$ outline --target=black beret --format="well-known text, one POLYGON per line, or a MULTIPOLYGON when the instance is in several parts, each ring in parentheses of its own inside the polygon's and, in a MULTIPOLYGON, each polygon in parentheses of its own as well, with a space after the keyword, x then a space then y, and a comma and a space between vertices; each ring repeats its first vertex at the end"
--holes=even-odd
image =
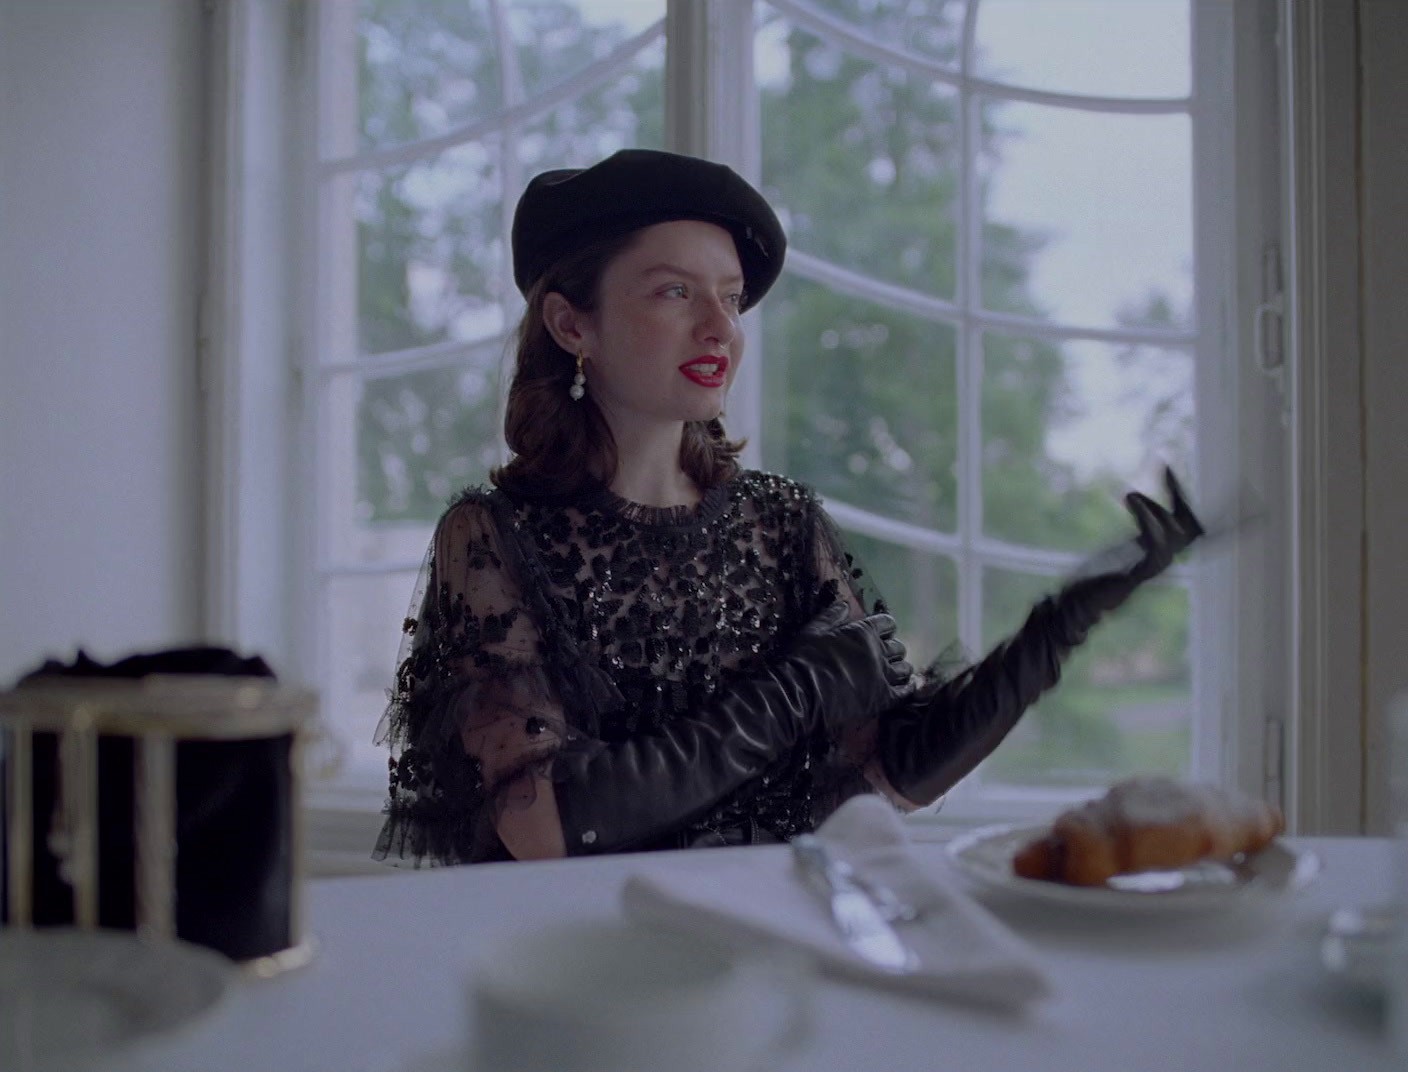
POLYGON ((538 174, 529 183, 516 208, 512 231, 515 282, 525 297, 535 282, 559 259, 591 243, 659 223, 676 220, 701 220, 725 227, 734 239, 745 280, 745 309, 755 304, 779 277, 787 243, 779 221, 763 196, 728 166, 698 158, 656 150, 625 149, 586 169, 557 169, 538 174))

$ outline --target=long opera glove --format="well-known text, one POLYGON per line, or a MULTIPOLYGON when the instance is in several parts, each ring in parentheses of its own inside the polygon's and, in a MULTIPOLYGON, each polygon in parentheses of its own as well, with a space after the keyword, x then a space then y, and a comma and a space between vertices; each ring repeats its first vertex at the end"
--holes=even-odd
POLYGON ((821 730, 834 737, 843 736, 848 726, 871 719, 911 694, 912 671, 894 634, 895 621, 884 613, 848 622, 845 604, 836 603, 805 628, 788 654, 758 675, 736 682, 700 709, 674 721, 657 734, 643 735, 586 753, 564 753, 554 758, 552 775, 566 851, 570 855, 623 851, 668 833, 704 815, 723 798, 757 776, 806 737, 821 730))
POLYGON ((1166 468, 1164 478, 1171 502, 1167 508, 1134 491, 1125 500, 1139 528, 1136 538, 1099 557, 1058 592, 1036 603, 1021 628, 975 665, 931 689, 924 689, 889 711, 882 720, 878 744, 881 766, 891 785, 909 802, 926 805, 944 794, 992 753, 1041 694, 1059 683, 1063 660, 1103 616, 1123 604, 1140 586, 1163 572, 1205 530, 1189 506, 1174 473, 1166 468))

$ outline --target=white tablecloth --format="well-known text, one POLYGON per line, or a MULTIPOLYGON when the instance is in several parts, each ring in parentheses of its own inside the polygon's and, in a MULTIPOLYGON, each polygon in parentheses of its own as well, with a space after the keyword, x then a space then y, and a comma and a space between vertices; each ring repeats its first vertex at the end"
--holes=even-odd
MULTIPOLYGON (((1323 973, 1316 958, 1315 931, 1332 907, 1381 901, 1391 888, 1389 842, 1377 839, 1307 839, 1296 841, 1321 855, 1325 870, 1310 887, 1260 910, 1162 918, 1077 915, 974 890, 980 900, 1031 942, 1050 968, 1060 995, 1021 1016, 907 998, 830 980, 816 985, 814 1031, 784 1068, 797 1070, 1022 1069, 1140 1072, 1261 1069, 1369 1072, 1394 1067, 1379 1011, 1323 973)), ((242 985, 222 1009, 142 1062, 155 1072, 246 1072, 250 1070, 388 1072, 419 1052, 452 1049, 463 1037, 462 979, 496 934, 537 920, 620 916, 620 890, 627 872, 651 867, 666 856, 637 855, 529 864, 506 864, 314 881, 308 891, 310 929, 320 946, 314 963, 285 977, 242 985)), ((705 868, 715 852, 785 852, 782 848, 701 850, 689 855, 705 868)), ((941 845, 918 845, 914 851, 947 868, 941 845)))

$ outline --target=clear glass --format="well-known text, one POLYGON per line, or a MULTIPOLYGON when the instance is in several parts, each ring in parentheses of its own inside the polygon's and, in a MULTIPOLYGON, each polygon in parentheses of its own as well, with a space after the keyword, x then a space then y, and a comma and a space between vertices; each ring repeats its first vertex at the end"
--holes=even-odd
MULTIPOLYGON (((1065 663, 1060 684, 1031 708, 1014 731, 983 765, 985 785, 1096 788, 1137 773, 1163 773, 1182 778, 1190 772, 1193 717, 1191 672, 1189 662, 1189 599, 1182 585, 1155 582, 1146 586, 1123 607, 1103 619, 1065 663)), ((1056 587, 1060 579, 991 568, 982 571, 984 649, 990 648, 1019 627, 1033 603, 1056 587)))
POLYGON ((327 579, 321 608, 325 634, 325 655, 321 710, 344 744, 346 770, 384 779, 387 752, 374 743, 375 730, 387 703, 387 690, 394 679, 402 635, 401 626, 408 613, 416 572, 412 570, 370 575, 339 576, 327 579))
POLYGON ((355 198, 359 354, 375 354, 480 338, 504 330, 503 304, 506 299, 503 187, 500 146, 495 138, 454 147, 415 165, 359 174, 355 198))
MULTIPOLYGON (((811 0, 813 6, 838 19, 874 43, 916 55, 954 69, 958 68, 966 0, 928 0, 919 4, 908 0, 811 0)), ((772 47, 777 37, 784 32, 777 27, 784 22, 780 15, 764 2, 756 6, 756 20, 759 26, 769 28, 768 35, 760 43, 760 51, 772 47)), ((764 66, 765 73, 773 70, 773 66, 764 66)), ((763 63, 770 64, 770 58, 764 56, 763 63)))
POLYGON ((941 656, 958 654, 955 643, 958 635, 958 564, 949 557, 913 549, 849 532, 846 539, 862 568, 867 571, 891 614, 897 619, 899 640, 905 645, 911 665, 921 669, 941 656))
POLYGON ((665 18, 667 0, 576 0, 545 3, 540 0, 511 0, 503 6, 514 43, 525 96, 532 97, 571 77, 588 65, 602 59, 625 40, 665 18))
POLYGON ((784 274, 762 306, 764 371, 763 467, 806 481, 826 495, 892 517, 944 532, 956 527, 957 414, 954 328, 839 294, 827 288, 784 274))
POLYGON ((586 167, 625 147, 664 148, 664 75, 665 43, 662 39, 637 54, 628 70, 614 80, 592 86, 571 101, 515 129, 513 137, 520 185, 541 171, 563 167, 586 167))
POLYGON ((358 21, 359 53, 360 144, 363 151, 438 136, 455 127, 493 115, 505 105, 501 93, 502 78, 488 0, 447 4, 433 0, 360 0, 358 21))
POLYGON ((1077 325, 1107 328, 1142 323, 1153 317, 1179 328, 1193 324, 1193 255, 1191 121, 1186 114, 1147 115, 1102 114, 1016 102, 984 101, 980 107, 987 149, 982 167, 981 296, 984 308, 1077 325), (1013 286, 1014 265, 1024 284, 1013 286))
POLYGON ((348 528, 355 539, 357 526, 386 521, 434 521, 452 496, 468 484, 486 482, 488 469, 500 461, 498 395, 503 343, 470 351, 454 365, 362 380, 356 408, 358 490, 348 528))
POLYGON ((532 97, 565 80, 664 16, 665 0, 589 1, 544 3, 509 0, 493 6, 485 0, 362 0, 359 9, 359 92, 361 104, 360 140, 363 151, 430 138, 475 121, 489 119, 509 105, 532 97), (509 63, 504 63, 501 32, 513 46, 509 63), (494 21, 495 6, 504 14, 501 25, 494 21))
POLYGON ((977 10, 974 71, 984 78, 1026 88, 1085 95, 1143 98, 1185 98, 1191 93, 1190 0, 979 0, 977 10))
MULTIPOLYGON (((358 352, 372 354, 489 336, 506 330, 508 311, 515 306, 507 232, 513 204, 532 175, 552 167, 586 165, 624 146, 663 144, 663 39, 636 54, 626 68, 546 114, 408 164, 335 180, 327 200, 355 217, 358 352)), ((494 31, 488 4, 375 3, 363 5, 360 120, 364 143, 402 143, 441 134, 473 118, 486 118, 563 80, 663 15, 664 1, 624 5, 502 4, 516 49, 514 70, 500 72, 494 54, 494 31)))
POLYGON ((763 192, 782 218, 792 248, 837 263, 849 269, 942 298, 955 295, 958 169, 955 91, 898 67, 880 65, 853 55, 778 18, 761 30, 755 53, 760 95, 763 192))
POLYGON ((983 532, 1010 542, 1088 552, 1132 534, 1132 522, 1121 498, 1134 487, 1162 501, 1166 496, 1161 476, 1164 465, 1172 465, 1193 495, 1193 451, 1195 431, 1193 356, 1185 351, 1081 341, 1064 342, 989 332, 983 336, 982 450, 983 532))

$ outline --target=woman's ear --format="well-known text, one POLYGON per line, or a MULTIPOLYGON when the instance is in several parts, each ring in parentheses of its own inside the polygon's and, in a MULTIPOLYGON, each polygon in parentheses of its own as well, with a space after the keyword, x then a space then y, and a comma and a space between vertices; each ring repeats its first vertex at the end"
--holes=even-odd
POLYGON ((545 326, 557 345, 570 354, 576 355, 587 346, 589 325, 585 316, 580 312, 560 293, 553 291, 544 296, 542 313, 545 326))

